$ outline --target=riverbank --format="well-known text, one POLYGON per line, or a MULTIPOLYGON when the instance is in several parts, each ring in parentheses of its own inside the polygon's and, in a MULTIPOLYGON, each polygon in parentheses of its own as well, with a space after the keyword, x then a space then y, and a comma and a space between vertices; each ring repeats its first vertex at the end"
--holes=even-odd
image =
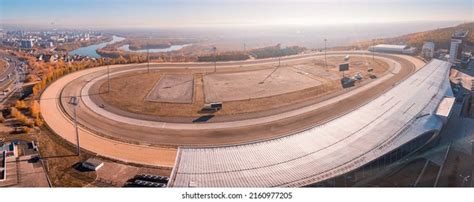
POLYGON ((95 40, 82 41, 69 43, 66 43, 56 48, 59 51, 65 51, 70 52, 80 48, 89 46, 97 44, 109 42, 113 40, 113 37, 111 36, 107 36, 107 35, 95 40))

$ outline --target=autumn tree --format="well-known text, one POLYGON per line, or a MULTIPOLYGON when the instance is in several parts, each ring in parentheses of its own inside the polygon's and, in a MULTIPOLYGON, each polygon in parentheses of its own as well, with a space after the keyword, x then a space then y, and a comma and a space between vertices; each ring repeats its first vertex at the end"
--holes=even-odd
POLYGON ((26 78, 26 82, 32 82, 36 81, 38 77, 37 76, 32 74, 28 74, 28 76, 26 78))
POLYGON ((31 127, 34 125, 33 121, 29 120, 28 117, 27 117, 15 107, 11 107, 10 113, 11 111, 11 116, 20 122, 24 125, 31 127))
POLYGON ((27 105, 25 101, 21 100, 17 100, 15 104, 15 108, 19 109, 23 109, 27 108, 27 105))
POLYGON ((5 121, 5 119, 2 112, 0 112, 0 123, 4 123, 5 121))
POLYGON ((31 102, 29 108, 30 112, 32 117, 37 118, 39 117, 40 113, 40 106, 38 102, 38 101, 35 100, 31 102))

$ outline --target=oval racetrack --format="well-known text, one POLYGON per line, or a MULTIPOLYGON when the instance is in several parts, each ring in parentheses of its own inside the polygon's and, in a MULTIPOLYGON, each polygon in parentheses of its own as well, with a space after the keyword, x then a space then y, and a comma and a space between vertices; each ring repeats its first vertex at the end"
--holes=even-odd
MULTIPOLYGON (((391 63, 390 73, 363 86, 320 102, 308 104, 299 108, 265 116, 245 119, 208 123, 174 123, 145 120, 113 113, 96 105, 88 96, 89 89, 94 83, 104 77, 107 67, 99 67, 72 73, 65 76, 52 83, 42 94, 40 103, 42 115, 49 128, 64 139, 75 144, 76 139, 72 118, 72 106, 67 104, 70 96, 81 95, 80 103, 77 109, 81 147, 98 155, 126 162, 157 166, 172 167, 176 158, 176 147, 181 146, 213 146, 241 144, 278 138, 300 131, 342 115, 375 98, 409 75, 414 71, 425 64, 419 60, 409 56, 377 54, 377 58, 384 58, 391 63)), ((186 63, 184 64, 152 64, 151 69, 157 69, 176 68, 181 69, 214 69, 213 64, 205 63, 186 63)), ((239 67, 250 68, 257 65, 277 63, 277 59, 266 59, 253 61, 220 63, 217 69, 222 69, 239 67)), ((146 64, 139 65, 116 65, 110 67, 111 75, 126 71, 133 71, 146 70, 146 64)), ((284 58, 282 61, 303 59, 314 56, 310 54, 284 58)), ((365 52, 350 52, 350 54, 368 54, 365 52)), ((329 54, 348 54, 343 52, 329 54)))

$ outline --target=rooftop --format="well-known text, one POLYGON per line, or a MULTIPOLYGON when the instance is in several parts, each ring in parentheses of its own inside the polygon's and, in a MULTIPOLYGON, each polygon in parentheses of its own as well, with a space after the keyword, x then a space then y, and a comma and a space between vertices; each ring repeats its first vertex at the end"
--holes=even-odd
POLYGON ((424 48, 433 48, 434 50, 435 44, 432 42, 424 42, 423 47, 424 48))
POLYGON ((465 30, 461 31, 455 31, 452 36, 454 38, 464 38, 468 35, 469 31, 465 30))
POLYGON ((384 44, 379 44, 373 47, 377 48, 381 48, 396 49, 405 49, 409 46, 405 45, 400 45, 384 44))
POLYGON ((305 186, 341 175, 356 169, 374 160, 429 131, 439 131, 443 124, 443 119, 434 113, 443 98, 447 96, 452 96, 448 75, 451 64, 447 62, 434 59, 424 67, 392 89, 370 102, 340 117, 306 130, 285 137, 272 140, 248 144, 209 148, 179 147, 177 159, 170 181, 170 186, 181 187, 195 186, 202 187, 290 187, 305 186))

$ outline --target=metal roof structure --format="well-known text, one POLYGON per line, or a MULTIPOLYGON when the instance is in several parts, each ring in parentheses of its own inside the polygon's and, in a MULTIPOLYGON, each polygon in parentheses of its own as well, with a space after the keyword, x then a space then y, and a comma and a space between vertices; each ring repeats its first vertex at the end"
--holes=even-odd
POLYGON ((405 45, 400 45, 384 44, 379 44, 372 47, 377 48, 384 48, 389 49, 400 50, 400 51, 409 47, 405 45))
POLYGON ((443 124, 442 118, 435 114, 439 104, 444 97, 452 95, 448 75, 451 64, 440 60, 432 60, 431 62, 391 89, 368 103, 339 117, 301 132, 277 139, 240 145, 205 148, 179 147, 176 163, 169 184, 174 187, 187 187, 191 186, 204 187, 295 187, 309 185, 347 173, 360 167, 384 155, 419 136, 428 132, 439 131, 443 124))
POLYGON ((399 45, 383 44, 379 44, 374 46, 369 47, 368 51, 379 52, 397 53, 402 54, 414 54, 416 50, 416 48, 407 46, 408 45, 399 45))

